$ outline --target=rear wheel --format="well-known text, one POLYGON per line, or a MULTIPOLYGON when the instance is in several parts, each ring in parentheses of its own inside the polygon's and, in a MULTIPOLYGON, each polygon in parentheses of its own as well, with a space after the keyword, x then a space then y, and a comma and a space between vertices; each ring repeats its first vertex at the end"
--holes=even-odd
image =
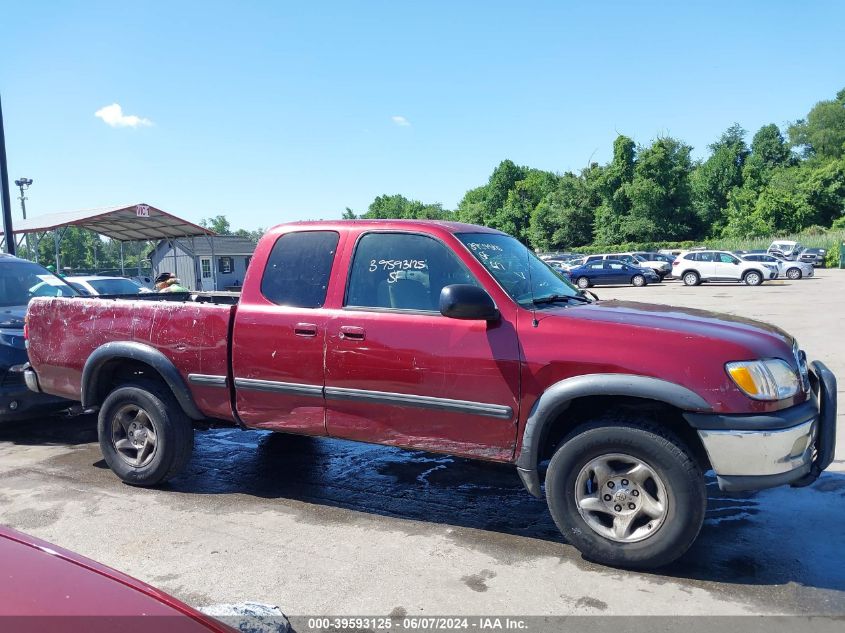
POLYGON ((579 277, 576 282, 577 286, 582 289, 586 289, 590 287, 590 282, 588 278, 586 277, 579 277))
POLYGON ((694 271, 690 271, 683 274, 683 281, 685 285, 690 286, 697 286, 700 282, 700 278, 698 274, 694 271))
POLYGON ((758 286, 763 282, 763 278, 762 274, 756 271, 750 271, 745 273, 743 280, 746 285, 754 286, 758 286))
POLYGON ((674 435, 647 420, 614 421, 603 419, 578 428, 565 439, 552 458, 546 475, 546 491, 551 514, 565 538, 588 558, 604 564, 633 568, 654 568, 670 563, 685 553, 697 536, 703 523, 706 506, 706 492, 703 475, 689 449, 674 435))
POLYGON ((121 480, 132 485, 151 486, 161 483, 171 478, 184 468, 190 458, 193 446, 193 425, 167 388, 153 383, 137 383, 118 387, 107 396, 100 410, 98 418, 98 431, 99 443, 106 463, 121 480))
POLYGON ((630 283, 634 286, 639 287, 645 286, 647 282, 644 276, 639 274, 633 276, 630 283))
POLYGON ((788 269, 786 273, 787 278, 791 280, 800 280, 803 275, 801 269, 793 267, 788 269))

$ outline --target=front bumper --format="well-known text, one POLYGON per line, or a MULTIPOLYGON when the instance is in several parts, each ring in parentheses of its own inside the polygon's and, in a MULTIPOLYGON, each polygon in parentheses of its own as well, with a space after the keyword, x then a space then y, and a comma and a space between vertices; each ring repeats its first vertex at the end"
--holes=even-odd
POLYGON ((836 438, 836 378, 825 365, 817 361, 812 363, 810 374, 812 394, 807 402, 771 414, 755 415, 684 414, 686 418, 699 434, 721 489, 726 491, 755 490, 787 484, 802 486, 811 484, 833 460, 836 438))

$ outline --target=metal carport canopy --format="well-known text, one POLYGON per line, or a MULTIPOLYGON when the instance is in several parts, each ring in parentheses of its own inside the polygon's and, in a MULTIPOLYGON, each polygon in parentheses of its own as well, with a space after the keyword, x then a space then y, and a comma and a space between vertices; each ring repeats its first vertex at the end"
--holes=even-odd
POLYGON ((40 233, 71 226, 75 226, 87 229, 121 242, 165 239, 206 235, 215 236, 215 232, 146 204, 140 204, 47 214, 17 221, 14 230, 14 234, 40 233))

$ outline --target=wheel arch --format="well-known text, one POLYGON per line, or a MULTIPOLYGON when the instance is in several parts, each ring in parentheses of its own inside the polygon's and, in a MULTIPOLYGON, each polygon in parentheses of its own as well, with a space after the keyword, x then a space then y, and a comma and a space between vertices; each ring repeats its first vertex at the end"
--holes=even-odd
POLYGON ((207 417, 202 414, 194 401, 187 384, 172 361, 160 351, 147 344, 126 341, 107 343, 96 349, 88 358, 83 368, 81 386, 81 403, 86 409, 100 406, 107 395, 107 388, 120 382, 120 375, 140 372, 150 372, 150 377, 160 380, 171 392, 186 415, 195 420, 202 420, 207 417))
POLYGON ((538 466, 544 457, 550 441, 560 439, 570 430, 585 420, 584 415, 615 409, 646 410, 658 415, 662 422, 669 424, 688 442, 698 458, 706 463, 707 457, 698 437, 682 416, 683 412, 707 412, 712 408, 701 396, 683 386, 654 377, 625 374, 589 374, 565 379, 554 384, 544 391, 533 404, 523 431, 521 448, 516 460, 517 471, 523 483, 530 493, 538 497, 542 496, 538 466))

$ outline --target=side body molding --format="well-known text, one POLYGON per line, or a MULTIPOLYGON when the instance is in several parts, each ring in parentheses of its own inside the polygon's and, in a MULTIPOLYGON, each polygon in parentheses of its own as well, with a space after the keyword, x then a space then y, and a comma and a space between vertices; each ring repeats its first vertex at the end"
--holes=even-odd
POLYGON ((549 427, 574 399, 589 396, 623 396, 643 398, 666 403, 688 412, 711 411, 710 405, 694 392, 680 385, 652 377, 624 374, 589 374, 573 377, 557 382, 546 389, 533 405, 525 426, 521 450, 516 462, 518 473, 528 491, 539 498, 542 494, 537 467, 542 442, 549 427))
POLYGON ((98 406, 102 403, 98 401, 98 383, 102 377, 102 370, 107 361, 125 359, 145 363, 157 371, 167 384, 185 413, 194 420, 201 420, 206 418, 197 407, 185 381, 171 360, 158 350, 143 343, 126 341, 107 343, 96 349, 88 358, 83 368, 81 388, 81 401, 84 408, 98 406))

